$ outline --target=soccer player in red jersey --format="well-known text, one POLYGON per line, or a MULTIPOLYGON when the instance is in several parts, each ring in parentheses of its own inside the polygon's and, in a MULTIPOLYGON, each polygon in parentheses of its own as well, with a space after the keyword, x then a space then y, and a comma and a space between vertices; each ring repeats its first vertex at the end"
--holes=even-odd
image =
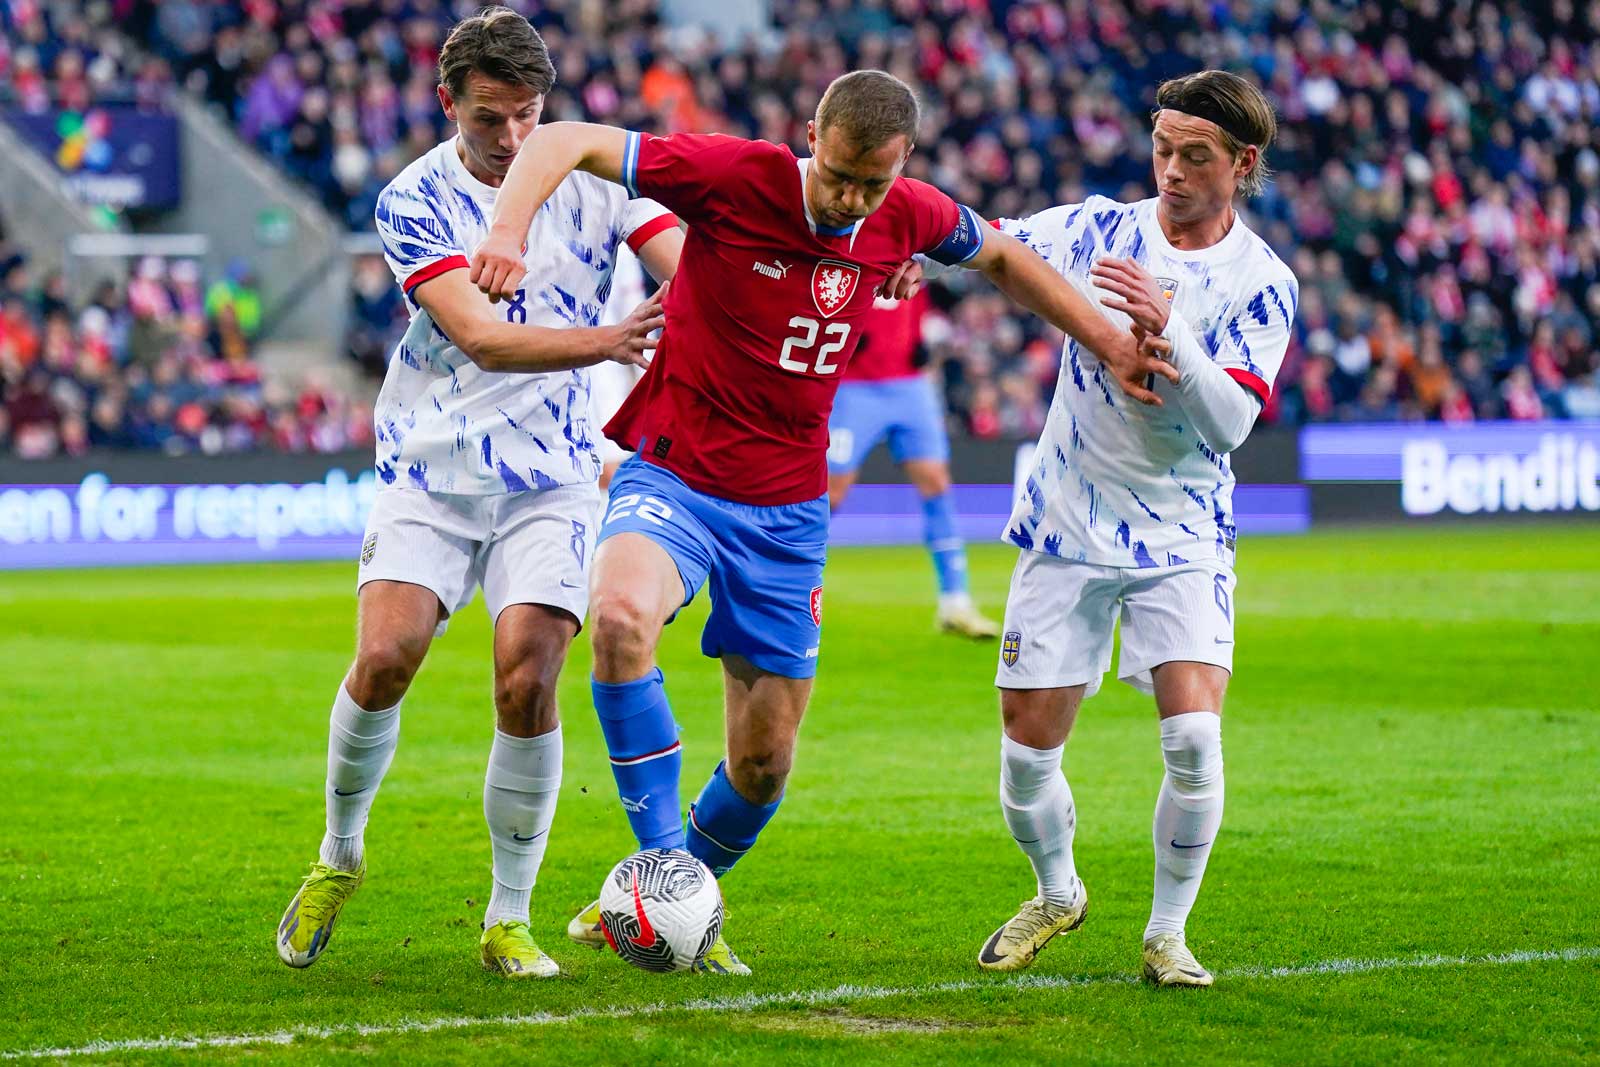
POLYGON ((958 526, 952 490, 944 405, 937 386, 917 364, 928 297, 920 293, 907 300, 879 295, 859 325, 861 344, 843 374, 830 419, 828 461, 830 506, 836 511, 852 487, 862 463, 880 441, 886 441, 892 458, 901 466, 921 497, 924 542, 934 563, 938 586, 937 627, 942 631, 982 640, 998 637, 999 623, 981 614, 968 591, 966 551, 958 526))
MULTIPOLYGON (((784 146, 718 135, 653 136, 590 124, 553 123, 534 132, 505 179, 489 237, 473 256, 471 279, 492 298, 514 292, 523 271, 519 237, 562 179, 577 168, 658 200, 690 225, 682 257, 665 303, 668 322, 650 368, 605 432, 635 454, 613 480, 591 584, 594 698, 624 808, 642 848, 686 848, 721 876, 750 849, 781 800, 818 659, 827 527, 827 421, 841 373, 859 341, 857 326, 879 290, 913 253, 983 271, 1004 293, 1065 331, 1104 361, 1130 396, 1158 403, 1143 383, 1149 373, 1170 377, 1171 366, 1139 350, 1131 333, 1114 326, 1036 253, 929 185, 900 176, 918 130, 918 105, 907 85, 879 70, 842 75, 826 91, 807 132, 811 157, 798 158, 784 146), (662 628, 709 581, 712 606, 701 650, 723 662, 727 753, 681 823, 678 793, 682 751, 654 653, 662 628)), ((703 970, 749 973, 720 939, 706 955, 703 970)), ((568 927, 575 940, 604 944, 594 904, 568 927)))

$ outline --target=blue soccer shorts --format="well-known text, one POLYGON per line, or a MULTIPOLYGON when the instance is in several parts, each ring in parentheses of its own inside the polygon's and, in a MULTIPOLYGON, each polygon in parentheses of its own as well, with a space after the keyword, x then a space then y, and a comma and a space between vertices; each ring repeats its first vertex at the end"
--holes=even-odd
POLYGON ((717 498, 692 489, 674 474, 634 456, 622 464, 612 482, 599 542, 623 532, 642 534, 666 550, 676 564, 685 590, 686 606, 704 585, 710 584, 711 609, 700 645, 705 656, 740 655, 765 672, 792 678, 814 677, 820 645, 822 588, 829 516, 827 496, 783 506, 761 507, 717 498))
POLYGON ((949 459, 949 444, 944 422, 943 409, 934 384, 924 376, 876 381, 846 381, 839 386, 830 420, 829 469, 832 474, 854 473, 877 444, 886 438, 895 463, 921 459, 944 461, 949 459))

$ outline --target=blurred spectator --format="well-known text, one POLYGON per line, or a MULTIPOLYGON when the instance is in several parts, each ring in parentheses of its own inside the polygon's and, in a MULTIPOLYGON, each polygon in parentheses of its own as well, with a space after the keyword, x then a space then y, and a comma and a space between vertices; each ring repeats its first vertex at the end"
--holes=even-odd
MULTIPOLYGON (((24 264, 6 271, 0 298, 0 451, 23 459, 80 454, 91 448, 136 448, 213 454, 276 447, 333 451, 371 442, 370 409, 335 393, 325 381, 307 380, 298 396, 267 391, 236 312, 252 306, 249 299, 218 300, 209 321, 199 265, 191 260, 166 261, 151 256, 140 261, 125 293, 107 282, 80 308, 72 307, 64 285, 54 277, 34 287, 24 264)), ((235 268, 231 282, 244 281, 248 272, 235 268)), ((4 235, 0 230, 0 256, 4 256, 4 235)))
POLYGON ((247 263, 237 258, 229 262, 225 275, 212 284, 205 297, 204 310, 208 319, 217 320, 225 310, 230 313, 234 324, 245 339, 253 339, 260 329, 262 309, 260 295, 255 286, 255 278, 247 263))
MULTIPOLYGON (((656 0, 515 0, 546 37, 560 76, 544 114, 658 131, 711 129, 784 141, 803 151, 806 121, 830 78, 853 67, 881 66, 917 86, 925 105, 922 137, 907 169, 991 216, 1018 216, 1097 193, 1127 199, 1149 195, 1149 111, 1160 80, 1205 66, 1226 66, 1259 80, 1280 112, 1276 183, 1244 208, 1253 227, 1294 266, 1303 286, 1293 350, 1266 416, 1288 422, 1333 417, 1522 417, 1535 406, 1552 417, 1593 411, 1600 317, 1600 21, 1593 2, 1496 0, 1324 0, 1215 3, 1198 0, 1006 0, 803 0, 771 5, 771 31, 736 43, 664 21, 656 0)), ((158 87, 170 78, 226 111, 243 136, 318 193, 352 229, 369 230, 377 190, 449 132, 434 96, 436 54, 454 18, 478 5, 431 0, 230 2, 119 0, 111 4, 0 7, 0 79, 21 107, 47 106, 117 80, 158 87), (136 57, 108 27, 116 24, 158 58, 136 57)), ((1049 330, 969 284, 940 297, 948 335, 933 346, 952 412, 980 434, 1018 434, 1039 421, 1055 382, 1025 354, 1055 341, 1049 330)), ((375 372, 387 353, 391 308, 358 268, 352 354, 375 372)), ((143 360, 172 339, 154 334, 142 301, 125 324, 143 360)), ((234 325, 248 339, 257 327, 239 306, 234 325)))

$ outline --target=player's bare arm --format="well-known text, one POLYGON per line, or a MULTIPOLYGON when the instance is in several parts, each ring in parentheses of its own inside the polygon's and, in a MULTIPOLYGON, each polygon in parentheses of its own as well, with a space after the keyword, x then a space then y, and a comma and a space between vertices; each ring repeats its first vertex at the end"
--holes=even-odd
MULTIPOLYGON (((549 328, 507 322, 497 317, 490 302, 469 282, 464 272, 454 269, 422 283, 411 294, 446 335, 481 369, 498 372, 546 372, 585 367, 608 361, 645 366, 643 353, 654 345, 647 335, 666 324, 661 305, 666 285, 618 325, 599 327, 549 328)), ((669 238, 670 233, 662 233, 650 243, 669 238)))
POLYGON ((526 270, 522 257, 522 245, 535 214, 573 170, 583 170, 609 181, 620 182, 628 130, 591 123, 559 122, 540 126, 525 141, 504 180, 496 204, 490 234, 471 259, 470 282, 492 299, 513 296, 526 270))
POLYGON ((1014 302, 1045 319, 1085 346, 1108 367, 1126 394, 1143 403, 1160 407, 1163 401, 1145 385, 1150 375, 1158 375, 1176 383, 1179 374, 1168 362, 1143 352, 1131 332, 1117 328, 1042 258, 1009 234, 991 228, 978 252, 963 266, 980 271, 1014 302))
POLYGON ((675 276, 685 240, 685 232, 680 226, 674 226, 656 235, 642 245, 637 252, 641 265, 657 282, 664 283, 669 281, 675 276))

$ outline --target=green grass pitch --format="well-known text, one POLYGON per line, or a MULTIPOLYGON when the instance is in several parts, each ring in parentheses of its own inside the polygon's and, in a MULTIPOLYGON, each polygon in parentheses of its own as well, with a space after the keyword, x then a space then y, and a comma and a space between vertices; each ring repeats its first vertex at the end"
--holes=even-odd
MULTIPOLYGON (((291 972, 273 954, 273 927, 319 841, 327 708, 353 646, 352 566, 337 564, 0 574, 0 1055, 110 1044, 72 1062, 447 1063, 490 1059, 559 1064, 980 1062, 995 1064, 1573 1062, 1600 1057, 1600 686, 1600 535, 1579 525, 1340 531, 1244 543, 1239 570, 1238 666, 1226 713, 1227 816, 1189 932, 1196 954, 1220 976, 1212 991, 1154 991, 1133 981, 1150 886, 1149 818, 1161 769, 1153 707, 1117 683, 1086 705, 1066 759, 1080 814, 1076 856, 1096 905, 1084 929, 1053 943, 1022 981, 980 974, 973 959, 985 937, 1033 888, 997 812, 996 650, 932 633, 930 567, 919 550, 837 550, 829 564, 822 670, 786 803, 757 850, 727 881, 730 943, 757 972, 752 980, 648 975, 565 941, 564 924, 631 845, 587 695, 587 647, 581 637, 563 678, 566 781, 533 912, 535 931, 566 972, 561 980, 511 984, 479 969, 475 939, 490 870, 480 793, 492 717, 487 619, 474 604, 435 647, 407 702, 399 752, 368 827, 369 876, 316 967, 291 972)), ((686 797, 696 791, 720 753, 719 671, 697 653, 699 606, 668 630, 661 657, 684 734, 686 797)), ((998 609, 1013 556, 999 546, 974 546, 971 569, 980 600, 998 609)))

